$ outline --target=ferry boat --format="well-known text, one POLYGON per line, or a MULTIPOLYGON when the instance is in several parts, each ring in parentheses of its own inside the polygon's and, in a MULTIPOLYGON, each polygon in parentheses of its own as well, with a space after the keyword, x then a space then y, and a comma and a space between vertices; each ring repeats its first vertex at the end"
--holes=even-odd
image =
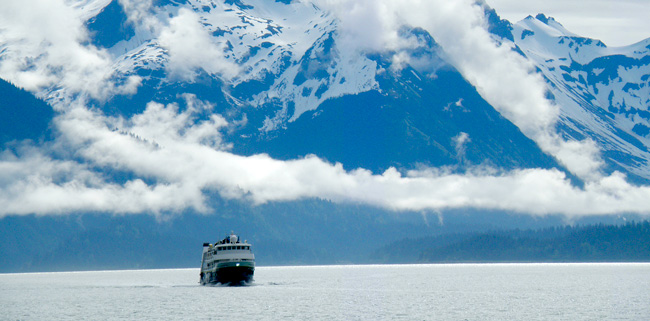
POLYGON ((222 283, 220 284, 238 285, 251 282, 253 277, 255 266, 255 258, 251 249, 251 245, 245 241, 241 242, 240 238, 232 232, 224 239, 214 244, 204 243, 200 275, 200 284, 204 285, 222 283))

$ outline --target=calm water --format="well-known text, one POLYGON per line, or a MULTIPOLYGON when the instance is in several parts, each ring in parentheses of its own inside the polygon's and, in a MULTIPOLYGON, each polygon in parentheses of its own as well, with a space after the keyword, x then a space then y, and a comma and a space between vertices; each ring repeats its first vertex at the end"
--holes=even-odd
POLYGON ((650 320, 650 264, 461 264, 457 265, 391 265, 357 266, 269 267, 257 267, 254 285, 244 287, 198 286, 198 269, 17 274, 0 274, 0 319, 5 320, 228 320, 271 320, 294 319, 327 320, 629 320, 650 320))

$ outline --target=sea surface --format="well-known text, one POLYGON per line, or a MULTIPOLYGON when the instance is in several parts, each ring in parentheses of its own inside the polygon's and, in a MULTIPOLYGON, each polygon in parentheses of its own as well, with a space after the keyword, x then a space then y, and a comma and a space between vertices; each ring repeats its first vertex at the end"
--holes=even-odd
POLYGON ((254 282, 248 286, 199 286, 199 269, 144 270, 10 274, 0 274, 0 320, 650 320, 650 264, 613 264, 446 264, 424 265, 371 265, 260 267, 256 269, 254 282))

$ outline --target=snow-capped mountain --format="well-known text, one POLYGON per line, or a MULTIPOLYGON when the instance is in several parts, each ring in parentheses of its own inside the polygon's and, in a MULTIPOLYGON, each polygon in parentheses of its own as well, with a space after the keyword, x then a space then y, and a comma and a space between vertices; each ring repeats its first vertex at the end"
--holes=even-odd
POLYGON ((531 16, 515 24, 501 30, 500 35, 506 39, 510 38, 514 43, 518 51, 533 63, 549 84, 548 88, 555 102, 560 108, 559 132, 574 139, 590 138, 596 142, 602 151, 603 157, 611 169, 619 170, 644 179, 650 178, 649 150, 650 140, 650 39, 625 47, 608 47, 601 41, 576 35, 567 30, 554 19, 540 14, 535 17, 531 16))
MULTIPOLYGON (((224 147, 241 156, 265 153, 276 159, 292 159, 314 154, 330 162, 341 162, 346 169, 367 168, 378 174, 392 166, 405 170, 429 166, 447 166, 454 171, 484 165, 492 169, 558 168, 566 172, 546 148, 543 152, 535 138, 493 107, 457 67, 457 63, 427 30, 403 22, 394 36, 398 47, 385 46, 380 50, 358 46, 344 32, 345 25, 337 15, 309 1, 215 0, 155 1, 81 0, 72 3, 73 15, 85 22, 89 52, 102 61, 91 68, 86 64, 50 65, 46 53, 25 59, 20 40, 3 38, 1 57, 26 63, 14 80, 18 84, 34 75, 42 77, 31 89, 63 113, 80 102, 105 115, 127 118, 144 113, 151 102, 179 105, 181 110, 192 109, 197 123, 218 115, 226 120, 224 147), (208 106, 195 111, 185 102, 189 94, 208 106)), ((599 41, 578 37, 548 17, 531 18, 514 25, 502 20, 487 8, 490 30, 535 65, 548 82, 549 97, 559 106, 560 116, 556 131, 563 137, 578 140, 590 139, 597 142, 610 171, 619 170, 641 179, 650 179, 648 145, 648 44, 644 42, 626 48, 608 48, 599 41)))
MULTIPOLYGON (((339 22, 334 15, 309 2, 293 1, 229 1, 192 0, 183 2, 164 2, 150 9, 156 18, 170 26, 169 30, 157 31, 144 21, 131 21, 123 5, 114 0, 87 22, 95 44, 109 52, 114 62, 115 78, 124 84, 134 77, 141 78, 141 86, 134 95, 115 95, 105 101, 91 100, 106 112, 126 115, 141 112, 149 101, 180 102, 179 93, 190 93, 216 106, 214 112, 224 115, 237 128, 229 130, 234 152, 244 154, 267 153, 276 158, 287 159, 313 154, 351 169, 361 167, 381 172, 391 166, 408 169, 423 165, 464 167, 470 165, 488 165, 499 168, 558 167, 557 163, 489 105, 452 65, 446 62, 443 50, 425 30, 404 26, 399 36, 412 44, 404 51, 382 53, 355 49, 341 36, 339 22), (183 28, 195 28, 194 32, 207 35, 218 52, 206 55, 212 49, 187 40, 188 52, 180 52, 176 42, 184 41, 183 28), (192 69, 176 68, 176 59, 197 60, 192 69), (197 16, 201 24, 194 26, 181 18, 197 16), (408 57, 408 63, 400 62, 399 57, 408 57)), ((46 95, 50 102, 68 102, 75 91, 57 88, 46 95)))
MULTIPOLYGON (((167 16, 178 17, 197 15, 201 23, 201 32, 211 35, 213 43, 224 52, 223 59, 220 63, 236 70, 232 73, 220 74, 219 66, 213 66, 211 57, 203 55, 200 48, 188 48, 188 54, 184 58, 197 59, 196 69, 210 77, 217 78, 233 89, 226 97, 232 104, 239 105, 245 104, 257 107, 271 105, 280 109, 266 121, 262 130, 272 130, 281 126, 285 122, 297 119, 304 112, 316 109, 320 104, 328 99, 349 94, 356 94, 378 88, 374 77, 377 69, 376 62, 352 52, 332 50, 336 27, 336 22, 331 15, 308 3, 285 1, 218 1, 193 0, 182 3, 171 3, 153 8, 160 19, 165 20, 167 16)), ((129 24, 117 1, 112 1, 108 6, 116 9, 102 11, 91 23, 91 28, 99 30, 111 29, 111 25, 102 25, 97 21, 115 22, 115 17, 104 18, 104 15, 124 15, 122 19, 133 34, 124 34, 127 38, 113 44, 107 43, 109 51, 115 59, 115 68, 122 77, 137 74, 147 74, 143 71, 166 71, 165 78, 157 78, 169 83, 167 76, 173 81, 195 83, 196 70, 174 70, 174 63, 166 37, 152 33, 148 26, 136 22, 129 24)), ((145 81, 154 81, 154 76, 145 76, 145 81)), ((183 30, 176 30, 181 38, 183 30)), ((172 37, 172 41, 181 40, 172 37)))
MULTIPOLYGON (((602 42, 573 35, 554 20, 541 15, 513 24, 502 19, 481 0, 473 5, 462 1, 450 11, 436 11, 445 1, 404 1, 412 6, 390 1, 250 0, 83 0, 39 1, 36 9, 11 0, 0 6, 0 143, 0 243, 13 258, 8 266, 33 268, 51 261, 71 259, 70 249, 94 250, 99 243, 113 262, 123 261, 126 252, 148 241, 168 253, 166 244, 187 244, 175 247, 185 255, 222 226, 236 226, 265 245, 269 262, 315 262, 353 243, 364 251, 406 235, 415 237, 436 231, 455 231, 555 225, 567 218, 578 223, 581 216, 633 213, 647 215, 649 187, 632 185, 619 171, 643 183, 650 181, 649 40, 624 48, 607 48, 602 42), (583 177, 572 166, 590 158, 592 140, 608 166, 605 173, 583 177), (55 245, 48 256, 38 252, 44 243, 55 245), (344 7, 339 13, 326 6, 333 3, 344 7), (112 213, 111 217, 87 213, 112 213), (52 219, 36 215, 61 215, 52 219)), ((347 257, 330 257, 329 262, 348 261, 347 257)))

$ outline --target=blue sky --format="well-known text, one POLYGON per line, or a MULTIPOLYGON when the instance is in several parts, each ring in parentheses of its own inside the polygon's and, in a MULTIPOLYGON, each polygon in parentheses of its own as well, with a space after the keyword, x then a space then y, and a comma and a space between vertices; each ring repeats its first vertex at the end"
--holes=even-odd
POLYGON ((650 2, 646 0, 530 0, 523 1, 516 0, 486 0, 491 7, 495 8, 501 17, 509 20, 514 23, 528 16, 543 13, 554 18, 572 32, 582 36, 599 39, 609 46, 623 46, 635 43, 650 37, 650 2))

